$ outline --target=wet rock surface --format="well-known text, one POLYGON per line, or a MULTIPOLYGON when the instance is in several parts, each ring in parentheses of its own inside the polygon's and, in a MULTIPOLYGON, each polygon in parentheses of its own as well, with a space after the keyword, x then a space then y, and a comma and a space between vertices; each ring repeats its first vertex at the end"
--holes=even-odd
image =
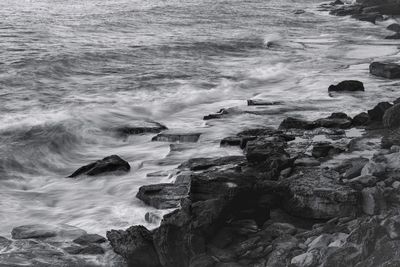
POLYGON ((399 79, 400 77, 400 65, 392 63, 388 63, 372 62, 370 66, 370 73, 373 75, 389 79, 399 79))
MULTIPOLYGON (((329 86, 328 90, 329 92, 334 91, 339 92, 352 91, 350 92, 359 91, 365 91, 364 86, 362 82, 353 80, 346 80, 348 81, 343 81, 336 85, 333 85, 329 86)), ((374 21, 375 23, 375 20, 374 21)))
POLYGON ((112 155, 97 161, 84 166, 75 171, 74 173, 67 177, 72 178, 74 178, 78 176, 83 175, 93 176, 111 172, 129 172, 130 170, 130 164, 118 156, 116 155, 112 155))

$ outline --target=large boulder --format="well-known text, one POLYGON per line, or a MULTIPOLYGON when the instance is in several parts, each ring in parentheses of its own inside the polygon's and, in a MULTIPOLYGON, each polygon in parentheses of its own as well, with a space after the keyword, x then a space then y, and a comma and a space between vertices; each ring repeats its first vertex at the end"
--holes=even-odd
POLYGON ((373 121, 382 121, 382 119, 386 111, 387 110, 393 106, 393 105, 388 102, 381 102, 377 104, 373 109, 369 110, 368 111, 369 118, 373 121))
POLYGON ((396 104, 385 111, 382 121, 383 121, 383 125, 388 128, 396 128, 400 127, 400 104, 396 104))
POLYGON ((294 175, 282 181, 283 185, 287 188, 287 193, 283 196, 285 209, 293 215, 305 218, 320 219, 328 219, 336 217, 352 216, 358 213, 360 201, 360 194, 349 186, 343 185, 338 183, 339 174, 331 170, 322 170, 318 167, 302 168, 298 167, 294 175))
POLYGON ((115 252, 125 258, 129 266, 138 266, 157 267, 161 267, 160 261, 156 251, 153 244, 153 240, 152 233, 143 226, 132 226, 125 231, 123 230, 112 230, 107 232, 107 237, 109 241, 115 252))
POLYGON ((80 175, 84 175, 93 176, 102 174, 110 172, 129 172, 130 168, 130 164, 118 156, 116 155, 112 155, 102 159, 84 166, 75 171, 74 173, 67 177, 72 178, 76 177, 80 175))
POLYGON ((390 63, 386 63, 374 62, 370 64, 369 69, 371 74, 377 76, 390 79, 396 79, 400 78, 400 65, 398 64, 390 63))
POLYGON ((343 81, 336 85, 333 85, 329 86, 328 90, 329 92, 334 91, 338 92, 349 91, 353 91, 351 92, 358 91, 365 91, 364 86, 362 82, 354 80, 345 80, 347 81, 343 81))

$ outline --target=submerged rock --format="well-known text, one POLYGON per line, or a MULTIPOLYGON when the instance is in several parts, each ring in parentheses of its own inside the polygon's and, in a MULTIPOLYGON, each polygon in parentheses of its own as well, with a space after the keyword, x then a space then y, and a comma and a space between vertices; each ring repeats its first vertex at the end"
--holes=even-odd
POLYGON ((74 173, 67 177, 72 178, 76 177, 80 175, 84 175, 93 176, 102 174, 110 172, 128 172, 130 169, 130 164, 118 156, 116 155, 112 155, 102 159, 84 166, 75 171, 74 173))
POLYGON ((400 31, 400 25, 396 23, 394 23, 390 25, 387 27, 387 30, 393 31, 397 33, 399 33, 400 31))
POLYGON ((125 126, 117 128, 116 127, 116 132, 120 135, 125 136, 129 135, 133 135, 149 133, 158 133, 164 130, 165 130, 169 129, 164 125, 160 123, 156 122, 146 122, 139 125, 125 126))
POLYGON ((400 78, 400 65, 392 63, 387 63, 373 62, 372 64, 371 62, 369 69, 371 74, 377 76, 390 79, 396 79, 400 78))
POLYGON ((74 239, 87 233, 83 230, 73 226, 65 225, 55 225, 57 226, 42 224, 32 224, 30 225, 26 225, 20 226, 13 228, 12 233, 12 239, 28 239, 32 238, 43 239, 50 238, 55 239, 56 237, 59 239, 74 239))
POLYGON ((257 100, 258 99, 256 99, 252 100, 247 100, 248 107, 249 106, 264 106, 275 105, 279 105, 283 103, 279 101, 257 100))
POLYGON ((167 132, 163 132, 165 133, 161 133, 156 136, 152 138, 152 141, 171 142, 192 142, 194 143, 198 141, 201 135, 201 133, 183 133, 167 132))
POLYGON ((205 170, 211 168, 211 167, 220 166, 231 164, 239 164, 245 162, 246 158, 243 156, 226 156, 226 157, 204 158, 192 158, 178 166, 179 169, 188 169, 194 171, 205 170))
POLYGON ((288 117, 282 121, 279 127, 281 129, 289 129, 293 128, 300 129, 305 129, 310 130, 308 129, 313 129, 316 127, 314 123, 312 122, 296 118, 290 117, 288 117))
POLYGON ((106 239, 103 237, 99 235, 95 234, 85 234, 73 240, 73 242, 81 245, 85 245, 95 243, 102 243, 106 242, 106 239))
POLYGON ((333 85, 329 86, 328 90, 329 92, 334 91, 340 92, 347 91, 365 91, 364 86, 362 82, 354 80, 345 80, 347 81, 343 81, 336 85, 333 85))

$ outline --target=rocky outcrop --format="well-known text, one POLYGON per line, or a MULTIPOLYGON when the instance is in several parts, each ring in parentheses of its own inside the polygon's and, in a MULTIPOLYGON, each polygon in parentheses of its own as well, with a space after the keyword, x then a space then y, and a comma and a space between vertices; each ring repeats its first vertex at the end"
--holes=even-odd
POLYGON ((116 155, 112 155, 102 159, 84 166, 75 171, 74 173, 67 177, 72 178, 82 175, 84 175, 93 176, 111 172, 129 172, 130 168, 130 164, 118 156, 116 155))
POLYGON ((383 125, 388 128, 396 128, 400 127, 400 104, 397 104, 387 109, 384 114, 382 121, 383 121, 383 125))
POLYGON ((386 111, 387 110, 393 106, 393 105, 387 102, 379 102, 374 108, 370 110, 368 110, 368 113, 370 120, 375 121, 382 121, 382 119, 386 111))

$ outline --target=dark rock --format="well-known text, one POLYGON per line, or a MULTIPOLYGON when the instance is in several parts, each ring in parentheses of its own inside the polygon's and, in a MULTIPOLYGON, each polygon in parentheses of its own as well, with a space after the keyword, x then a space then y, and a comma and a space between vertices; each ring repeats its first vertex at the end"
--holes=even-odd
POLYGON ((335 6, 340 5, 344 5, 344 3, 340 0, 335 0, 334 2, 330 3, 330 5, 335 6))
POLYGON ((351 179, 361 175, 361 172, 364 167, 369 161, 367 158, 356 158, 358 159, 353 159, 350 161, 350 165, 343 175, 343 178, 347 179, 351 179))
POLYGON ((225 156, 227 157, 205 158, 193 158, 181 164, 178 168, 181 169, 188 169, 194 171, 205 170, 211 168, 211 167, 220 166, 231 164, 235 164, 236 165, 245 162, 246 158, 243 156, 225 156))
POLYGON ((381 144, 383 149, 388 149, 392 146, 400 146, 400 129, 393 129, 395 130, 391 130, 384 134, 381 144))
POLYGON ((346 129, 351 127, 352 125, 352 119, 344 113, 332 113, 329 117, 320 119, 318 119, 312 123, 318 127, 331 128, 335 128, 346 129))
POLYGON ((125 231, 121 230, 112 230, 107 232, 107 237, 109 241, 115 252, 125 258, 129 266, 161 267, 158 256, 153 244, 153 240, 151 232, 142 226, 134 226, 129 228, 125 231))
POLYGON ((103 237, 99 235, 95 234, 87 234, 83 235, 74 240, 73 241, 73 242, 81 245, 85 245, 93 243, 102 243, 106 242, 106 239, 103 237))
POLYGON ((118 134, 123 136, 150 133, 158 133, 164 130, 168 129, 166 126, 161 124, 157 122, 147 122, 142 125, 126 126, 117 128, 116 131, 118 134))
POLYGON ((93 255, 104 254, 105 252, 103 248, 101 246, 93 244, 89 244, 89 245, 82 247, 82 250, 78 253, 80 254, 93 255))
POLYGON ((248 107, 249 106, 264 106, 275 105, 279 105, 283 103, 279 101, 258 100, 247 100, 248 107))
POLYGON ((380 21, 384 20, 383 19, 383 17, 380 13, 374 12, 370 13, 368 13, 356 14, 352 16, 352 17, 361 21, 365 21, 370 22, 374 24, 375 24, 377 20, 380 21))
POLYGON ((316 128, 316 125, 312 122, 304 120, 291 117, 288 117, 282 121, 279 127, 279 128, 284 129, 289 129, 293 128, 300 129, 305 129, 307 130, 316 128))
POLYGON ((386 15, 400 15, 400 3, 392 0, 392 2, 390 3, 384 4, 386 3, 377 3, 377 5, 371 6, 370 6, 363 8, 363 13, 378 13, 386 15))
POLYGON ((180 184, 174 184, 164 183, 166 184, 161 184, 147 185, 140 187, 136 197, 140 199, 145 203, 158 209, 164 209, 177 208, 179 205, 182 198, 187 197, 189 190, 189 185, 184 183, 180 184))
POLYGON ((201 133, 181 133, 163 132, 165 133, 161 133, 156 136, 152 138, 152 141, 171 142, 194 142, 194 143, 198 141, 200 137, 201 133))
POLYGON ((377 76, 390 79, 396 79, 400 78, 400 65, 392 63, 386 63, 374 62, 370 64, 369 69, 371 74, 377 76))
POLYGON ((345 16, 352 15, 361 14, 363 7, 359 5, 344 5, 331 11, 330 12, 331 15, 340 16, 345 16))
POLYGON ((224 115, 225 115, 229 113, 226 109, 222 109, 217 113, 215 113, 204 116, 203 119, 204 120, 218 119, 222 117, 224 115))
POLYGON ((382 119, 386 111, 387 110, 393 106, 393 105, 388 102, 379 102, 374 108, 370 110, 368 110, 368 114, 371 120, 374 121, 382 121, 382 119))
POLYGON ((335 149, 334 148, 334 146, 328 142, 321 142, 313 145, 312 153, 313 157, 318 158, 325 157, 329 155, 331 150, 335 149))
POLYGON ((397 104, 387 109, 384 114, 382 121, 384 126, 388 128, 396 128, 400 127, 400 104, 397 104))
POLYGON ((334 91, 338 92, 347 91, 365 91, 364 86, 362 82, 354 80, 345 80, 347 81, 343 81, 336 85, 333 85, 329 86, 328 90, 329 92, 334 91))
POLYGON ((368 113, 364 112, 361 113, 355 116, 352 120, 352 124, 355 126, 365 126, 369 124, 370 120, 368 113))
POLYGON ((217 260, 213 257, 209 255, 205 254, 201 254, 192 258, 190 263, 189 267, 214 267, 217 262, 217 260))
POLYGON ((242 139, 241 137, 231 136, 232 137, 227 137, 222 139, 220 143, 220 146, 240 146, 242 139))
POLYGON ((396 40, 400 39, 400 33, 395 33, 395 34, 388 36, 385 37, 385 39, 390 40, 396 40))
POLYGON ((286 187, 288 192, 284 197, 284 204, 285 208, 290 214, 304 218, 323 219, 328 219, 340 216, 344 216, 355 215, 358 210, 359 200, 360 196, 358 192, 347 186, 338 184, 334 181, 339 178, 339 174, 333 171, 324 171, 318 168, 312 167, 310 168, 298 168, 294 175, 282 181, 282 185, 286 187))
POLYGON ((396 23, 394 23, 390 25, 387 27, 387 30, 393 31, 397 33, 399 33, 400 31, 400 25, 396 23))
POLYGON ((74 173, 67 177, 73 178, 83 174, 91 176, 102 174, 109 172, 116 172, 114 171, 123 172, 128 172, 130 169, 130 164, 118 156, 116 155, 112 155, 102 159, 84 166, 75 171, 74 173))

